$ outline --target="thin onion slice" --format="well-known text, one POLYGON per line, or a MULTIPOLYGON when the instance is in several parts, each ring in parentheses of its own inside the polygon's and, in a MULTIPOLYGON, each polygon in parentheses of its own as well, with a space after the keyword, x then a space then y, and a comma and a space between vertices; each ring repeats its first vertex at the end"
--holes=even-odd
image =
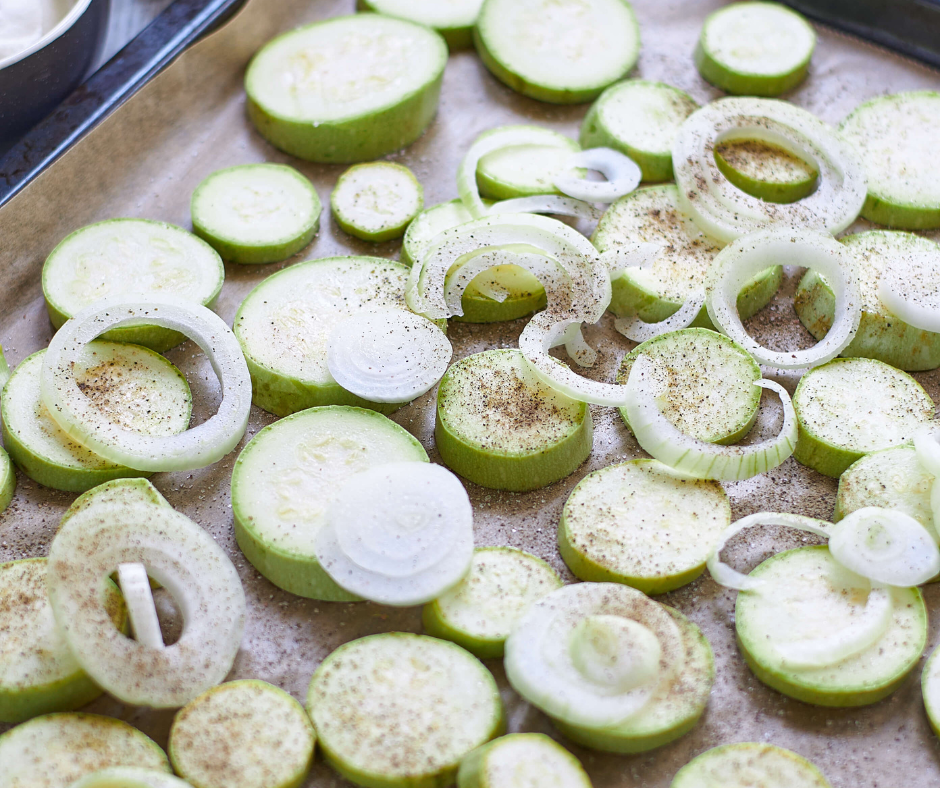
POLYGON ((680 330, 691 326, 700 312, 705 302, 705 293, 701 291, 692 294, 686 300, 682 307, 669 317, 661 321, 653 323, 644 322, 637 314, 630 318, 616 318, 615 327, 617 331, 629 339, 639 343, 672 331, 680 330))
POLYGON ((81 312, 58 330, 45 353, 41 375, 41 400, 59 426, 72 438, 108 460, 137 470, 152 472, 185 470, 205 467, 221 459, 236 447, 246 431, 251 404, 252 389, 247 365, 238 342, 231 330, 215 313, 200 305, 180 300, 169 301, 125 302, 119 298, 101 300, 81 312), (125 429, 110 421, 79 388, 74 377, 73 364, 85 350, 87 344, 106 331, 117 328, 142 325, 156 325, 175 330, 192 339, 206 354, 220 382, 223 396, 217 412, 205 422, 178 435, 162 436, 146 435, 125 429))
POLYGON ((757 232, 740 238, 720 251, 713 262, 707 290, 706 308, 713 323, 719 330, 744 347, 759 363, 782 369, 803 369, 817 366, 836 358, 852 341, 858 328, 862 311, 862 301, 858 285, 855 262, 846 248, 830 236, 807 230, 776 229, 757 232), (761 346, 747 333, 737 310, 737 297, 746 284, 761 271, 773 265, 807 266, 825 277, 835 296, 835 314, 832 325, 823 340, 808 350, 776 352, 761 346))
MULTIPOLYGON (((920 464, 927 472, 936 477, 940 475, 940 425, 932 424, 927 424, 920 427, 914 435, 914 445, 917 458, 920 464)), ((939 485, 933 485, 935 489, 939 485)))
POLYGON ((783 526, 800 530, 828 539, 830 524, 824 521, 800 515, 785 513, 762 512, 747 516, 735 522, 723 532, 720 539, 709 555, 706 564, 713 579, 722 586, 733 589, 745 591, 754 591, 765 585, 763 581, 738 572, 723 562, 720 555, 727 543, 736 535, 747 528, 764 525, 783 526))
POLYGON ((756 381, 755 385, 775 392, 780 398, 784 414, 783 424, 777 436, 751 445, 724 446, 705 442, 684 434, 664 416, 657 404, 651 388, 653 360, 641 354, 634 363, 626 386, 627 392, 624 404, 629 422, 639 445, 650 455, 681 473, 693 478, 726 481, 749 479, 781 464, 793 454, 798 435, 797 419, 788 393, 776 382, 764 379, 756 381))
POLYGON ((581 324, 576 323, 569 326, 562 337, 559 338, 559 344, 564 344, 567 354, 580 366, 585 367, 589 367, 593 366, 597 359, 597 352, 588 344, 583 335, 581 324))
POLYGON ((555 147, 559 145, 558 134, 549 130, 531 126, 508 126, 486 132, 478 137, 466 153, 458 169, 457 178, 457 187, 460 200, 474 219, 486 216, 489 212, 479 193, 477 181, 477 170, 480 160, 489 153, 508 147, 524 145, 546 145, 555 147))
POLYGON ((597 222, 604 213, 586 201, 558 195, 534 195, 525 197, 514 198, 494 203, 489 210, 489 214, 508 213, 526 213, 549 214, 572 217, 597 222))
POLYGON ((853 512, 830 528, 829 551, 836 560, 851 571, 868 578, 874 583, 902 587, 913 587, 928 581, 940 573, 940 550, 925 527, 912 517, 902 512, 875 507, 864 507, 853 512))
POLYGON ((867 194, 865 168, 857 153, 830 127, 807 111, 787 102, 765 98, 731 97, 711 102, 689 116, 680 128, 674 141, 672 157, 681 208, 688 213, 702 230, 719 241, 728 243, 748 233, 776 226, 807 229, 836 234, 847 228, 859 214, 867 194), (819 173, 817 190, 803 200, 788 204, 766 202, 737 189, 718 168, 714 154, 716 146, 724 141, 755 140, 771 143, 815 165, 819 173))
POLYGON ((556 178, 554 185, 558 190, 571 197, 588 202, 611 203, 635 190, 641 181, 642 175, 641 169, 634 161, 624 154, 611 148, 599 147, 574 153, 567 161, 570 169, 585 168, 602 173, 607 181, 591 181, 572 175, 564 175, 556 178))
POLYGON ((940 249, 933 252, 918 251, 906 254, 903 264, 893 264, 882 272, 879 282, 878 296, 886 308, 904 322, 919 329, 932 332, 940 332, 940 249))
POLYGON ((242 639, 246 614, 246 601, 239 577, 227 555, 205 530, 172 508, 153 504, 103 501, 73 514, 58 531, 50 547, 48 569, 48 596, 57 623, 75 659, 99 686, 126 703, 157 708, 179 708, 206 690, 223 681, 233 664, 242 639), (128 638, 115 628, 100 592, 106 579, 121 563, 143 563, 148 574, 168 590, 180 609, 185 623, 179 641, 164 648, 155 648, 128 638))
POLYGON ((505 667, 508 681, 521 696, 551 716, 561 718, 570 724, 598 728, 617 725, 641 711, 660 687, 670 681, 685 660, 685 649, 677 623, 663 606, 628 586, 609 583, 576 583, 552 592, 530 607, 515 626, 505 644, 505 667))
POLYGON ((401 309, 385 308, 355 314, 339 322, 329 334, 326 365, 336 382, 348 391, 370 401, 384 403, 407 403, 430 390, 445 373, 453 353, 451 344, 442 330, 426 318, 401 309))
POLYGON ((165 646, 146 568, 142 563, 120 563, 117 569, 118 583, 127 608, 131 629, 137 642, 155 649, 163 649, 165 646))
POLYGON ((327 514, 326 523, 316 539, 315 552, 322 567, 342 588, 365 599, 386 605, 409 606, 427 603, 459 583, 470 570, 473 554, 473 512, 467 493, 455 475, 441 466, 418 462, 398 462, 379 466, 350 477, 342 487, 327 514))

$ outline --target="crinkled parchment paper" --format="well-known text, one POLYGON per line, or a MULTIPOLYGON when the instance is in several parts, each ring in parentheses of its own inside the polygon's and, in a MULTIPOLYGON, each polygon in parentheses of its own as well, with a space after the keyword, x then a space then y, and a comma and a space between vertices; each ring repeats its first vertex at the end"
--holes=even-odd
MULTIPOLYGON (((353 11, 353 0, 253 0, 227 26, 189 50, 0 211, 0 339, 12 364, 47 344, 52 334, 42 301, 40 273, 44 258, 63 236, 84 224, 117 216, 147 217, 189 226, 189 194, 204 177, 220 167, 259 161, 289 162, 313 180, 325 206, 341 167, 308 164, 290 158, 267 145, 245 119, 242 79, 250 55, 271 36, 296 25, 353 11)), ((664 597, 703 628, 717 655, 717 679, 705 717, 691 733, 658 751, 634 757, 610 756, 571 746, 598 786, 667 786, 680 766, 710 746, 737 741, 767 741, 793 749, 817 763, 835 786, 845 788, 925 787, 940 784, 940 747, 930 731, 921 705, 918 669, 887 701, 859 710, 816 709, 762 687, 743 664, 734 646, 733 594, 705 578, 664 597)), ((232 677, 257 677, 279 685, 302 701, 311 673, 328 652, 350 639, 386 630, 420 630, 419 609, 395 610, 369 604, 329 604, 300 599, 269 585, 242 557, 233 538, 228 486, 234 453, 214 467, 191 473, 159 474, 152 479, 170 502, 212 533, 237 564, 249 598, 249 622, 232 677)), ((535 122, 575 137, 587 106, 557 107, 521 98, 490 77, 472 52, 459 52, 449 59, 438 117, 422 140, 393 158, 411 167, 425 187, 428 206, 456 197, 455 174, 461 155, 480 131, 505 123, 535 122)), ((589 471, 642 454, 612 408, 594 408, 596 433, 593 457, 568 479, 531 494, 510 494, 468 486, 475 507, 477 543, 515 545, 541 556, 570 578, 554 546, 557 521, 568 492, 589 471)), ((882 93, 940 87, 939 74, 858 41, 822 29, 809 80, 788 98, 835 125, 861 101, 882 93)), ((702 103, 718 95, 697 74, 690 57, 704 17, 718 2, 634 0, 644 43, 635 76, 677 84, 702 103)), ((790 460, 775 471, 749 481, 727 485, 736 517, 760 510, 783 510, 829 518, 837 484, 790 460)), ((46 554, 61 514, 75 496, 42 489, 19 474, 15 501, 0 519, 0 562, 46 554)), ((218 311, 230 322, 241 299, 263 278, 298 260, 340 254, 398 255, 397 242, 372 246, 348 237, 324 213, 320 233, 308 249, 287 263, 269 266, 228 266, 218 311)), ((780 349, 812 342, 794 318, 790 298, 799 274, 792 270, 775 302, 750 323, 756 336, 780 349)), ((217 382, 195 346, 186 344, 168 353, 193 382, 197 418, 205 419, 218 402, 217 382)), ((525 321, 493 326, 452 325, 450 333, 458 358, 491 347, 512 347, 525 321)), ((134 709, 103 697, 88 709, 126 719, 165 745, 172 713, 134 709)), ((774 551, 799 544, 803 536, 768 530, 740 540, 732 559, 751 567, 774 551)), ((632 347, 605 321, 585 332, 602 353, 593 377, 611 380, 621 357, 632 347)), ((519 700, 506 684, 499 661, 489 663, 503 689, 510 729, 554 732, 544 716, 519 700)), ((432 392, 398 412, 393 419, 420 438, 434 459, 432 392)), ((338 786, 344 783, 318 760, 308 786, 338 786)), ((779 426, 779 409, 770 397, 758 429, 766 432, 779 426)), ((933 397, 940 397, 940 375, 916 375, 933 397)), ((245 441, 273 419, 256 408, 245 441)), ((940 587, 925 592, 931 606, 940 601, 940 587)), ((797 377, 779 376, 792 392, 797 377)), ((937 643, 937 626, 931 626, 930 649, 937 643)))

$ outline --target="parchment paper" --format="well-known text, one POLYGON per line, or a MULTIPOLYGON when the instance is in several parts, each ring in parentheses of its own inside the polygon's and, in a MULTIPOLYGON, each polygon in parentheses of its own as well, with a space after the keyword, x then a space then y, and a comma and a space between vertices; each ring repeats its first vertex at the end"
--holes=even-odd
MULTIPOLYGON (((117 216, 149 217, 189 227, 189 196, 196 185, 216 168, 255 161, 289 162, 313 180, 325 205, 342 167, 305 164, 273 149, 254 132, 244 115, 243 72, 252 53, 272 35, 303 23, 353 11, 353 0, 254 0, 227 26, 189 50, 0 211, 0 338, 12 365, 46 345, 51 336, 38 279, 44 258, 63 236, 84 224, 117 216)), ((661 599, 679 608, 703 628, 717 655, 717 679, 705 717, 691 733, 658 751, 634 757, 604 755, 567 744, 583 762, 597 787, 667 786, 678 769, 698 753, 724 742, 766 741, 790 748, 816 762, 837 788, 916 788, 940 784, 940 748, 927 723, 920 698, 919 669, 888 700, 856 711, 816 708, 787 698, 762 686, 744 665, 734 645, 733 594, 704 578, 661 599)), ((358 636, 397 629, 420 631, 419 609, 397 610, 369 604, 329 604, 300 599, 271 586, 244 560, 233 540, 228 481, 236 452, 214 467, 191 473, 159 474, 152 479, 172 504, 206 528, 228 550, 240 572, 249 600, 249 622, 232 677, 254 677, 273 682, 303 701, 313 668, 334 648, 358 636)), ((456 166, 472 140, 483 130, 506 123, 535 122, 575 137, 587 106, 557 107, 519 97, 492 78, 471 51, 450 56, 438 117, 422 140, 393 158, 411 167, 424 185, 428 206, 455 197, 456 166)), ((596 432, 593 456, 568 479, 530 494, 508 494, 467 485, 474 503, 477 544, 510 544, 540 555, 571 579, 556 550, 555 533, 562 505, 573 486, 589 471, 642 455, 614 409, 593 408, 596 432)), ((940 87, 940 74, 863 43, 822 29, 809 80, 788 98, 834 124, 865 99, 882 93, 940 87)), ((719 95, 697 75, 690 57, 704 17, 720 2, 633 0, 642 31, 642 55, 632 76, 671 82, 703 103, 719 95)), ((836 483, 790 460, 768 475, 727 485, 736 517, 760 510, 786 510, 828 519, 832 513, 836 483)), ((42 489, 19 473, 16 498, 0 519, 0 562, 46 554, 60 516, 75 496, 42 489)), ((296 261, 338 254, 373 254, 397 258, 397 242, 373 246, 345 236, 325 213, 319 235, 308 249, 283 265, 228 267, 218 311, 230 323, 238 304, 261 279, 296 261)), ((794 316, 790 298, 800 272, 790 271, 780 294, 750 325, 757 338, 779 348, 812 344, 794 316)), ((217 383, 200 353, 189 343, 167 354, 189 376, 197 400, 196 417, 204 420, 218 402, 217 383)), ((457 358, 494 346, 513 346, 525 321, 493 326, 451 325, 457 358)), ((128 720, 165 746, 172 713, 129 708, 105 696, 87 708, 128 720)), ((621 357, 634 346, 615 333, 607 319, 585 333, 602 354, 590 376, 611 381, 621 357)), ((510 731, 539 730, 558 736, 542 714, 519 700, 506 683, 499 660, 489 665, 502 686, 510 731)), ((741 540, 733 560, 751 567, 774 551, 802 543, 803 537, 771 532, 741 540)), ((425 444, 433 460, 433 391, 393 416, 425 444)), ((307 786, 345 785, 319 758, 307 786)), ((780 418, 771 399, 757 431, 775 430, 780 418)), ((245 442, 274 418, 255 409, 245 442)), ((940 375, 916 375, 935 399, 940 397, 940 375)), ((940 600, 940 587, 925 592, 931 608, 940 600)), ((776 376, 793 392, 796 376, 776 376)), ((933 624, 927 654, 938 642, 933 624)))

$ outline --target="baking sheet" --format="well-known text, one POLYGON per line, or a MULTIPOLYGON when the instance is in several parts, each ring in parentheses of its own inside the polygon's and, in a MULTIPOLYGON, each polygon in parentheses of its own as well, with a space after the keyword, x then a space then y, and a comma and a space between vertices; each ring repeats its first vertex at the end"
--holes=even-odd
MULTIPOLYGON (((0 340, 12 365, 48 343, 52 332, 43 305, 39 276, 44 258, 63 236, 84 224, 117 216, 149 217, 189 227, 189 195, 202 178, 220 167, 258 161, 289 162, 312 179, 325 206, 342 167, 300 163, 266 145, 245 119, 242 74, 251 54, 268 38, 295 25, 353 11, 353 0, 253 0, 227 26, 192 48, 0 211, 0 340)), ((765 688, 747 670, 734 647, 733 594, 705 578, 663 597, 702 627, 717 654, 717 679, 705 717, 689 735, 652 753, 631 757, 595 753, 569 744, 599 788, 665 787, 683 764, 710 746, 737 741, 766 741, 790 748, 816 762, 836 787, 928 786, 940 783, 940 749, 922 710, 918 669, 888 700, 864 709, 836 710, 808 706, 765 688)), ((392 630, 420 631, 420 610, 395 610, 370 604, 332 604, 300 599, 277 589, 258 575, 234 545, 228 483, 236 452, 214 467, 189 473, 159 474, 152 479, 172 504, 206 528, 231 555, 241 575, 250 603, 244 643, 231 677, 264 678, 303 700, 313 668, 334 648, 358 636, 392 630)), ((455 176, 460 157, 480 131, 505 123, 535 122, 574 137, 588 105, 560 108, 522 98, 492 79, 471 51, 452 54, 446 71, 439 116, 423 139, 392 159, 410 166, 424 185, 428 206, 456 197, 455 176)), ((612 408, 593 408, 596 431, 593 456, 568 479, 530 494, 510 494, 467 485, 475 508, 477 544, 510 544, 540 555, 571 580, 555 548, 555 532, 562 505, 573 486, 589 471, 642 454, 612 408)), ((939 73, 860 42, 819 28, 820 39, 809 80, 788 98, 835 124, 860 102, 880 93, 940 87, 939 73)), ((704 17, 721 3, 634 0, 644 45, 634 76, 676 84, 702 103, 719 95, 696 72, 690 56, 704 17)), ((771 474, 727 486, 736 518, 759 510, 786 510, 823 518, 831 516, 837 484, 789 460, 771 474)), ((16 498, 0 519, 0 562, 46 554, 60 517, 75 495, 44 490, 19 473, 16 498)), ((319 234, 309 248, 286 263, 269 266, 228 266, 218 311, 230 323, 241 300, 263 278, 298 260, 341 254, 373 254, 396 258, 400 247, 394 242, 373 246, 348 237, 324 213, 319 234)), ((796 321, 790 300, 799 272, 789 271, 780 295, 750 325, 756 337, 779 349, 813 342, 796 321)), ((167 354, 189 377, 197 400, 196 419, 205 419, 218 402, 218 389, 208 364, 190 343, 167 354)), ((525 321, 492 326, 451 325, 456 358, 491 347, 512 347, 525 321)), ((104 697, 87 708, 132 722, 165 746, 172 713, 131 708, 104 697)), ((585 332, 602 356, 590 376, 611 380, 621 357, 634 346, 615 333, 608 318, 585 332)), ((518 699, 507 685, 499 661, 488 662, 503 691, 510 731, 535 730, 556 735, 543 715, 518 699)), ((806 542, 806 535, 770 531, 739 541, 734 559, 751 567, 774 551, 806 542)), ((433 391, 397 413, 393 419, 417 436, 435 461, 433 391)), ((318 759, 307 786, 347 785, 318 759)), ((770 398, 757 434, 775 429, 781 416, 770 398)), ((245 443, 274 417, 254 409, 245 443)), ((935 399, 940 398, 940 374, 915 375, 935 399)), ((768 371, 792 392, 797 377, 768 371)), ((940 586, 925 591, 931 609, 940 601, 940 586)), ((932 622, 927 654, 938 641, 938 627, 932 622)))

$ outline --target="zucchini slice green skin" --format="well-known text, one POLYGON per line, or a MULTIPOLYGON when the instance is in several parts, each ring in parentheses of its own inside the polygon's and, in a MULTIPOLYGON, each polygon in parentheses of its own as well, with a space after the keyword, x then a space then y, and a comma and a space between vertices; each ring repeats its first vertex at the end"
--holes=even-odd
POLYGON ((456 643, 481 659, 503 657, 505 640, 511 630, 512 619, 517 619, 531 603, 562 586, 562 582, 557 573, 545 562, 534 556, 511 547, 485 547, 476 549, 470 572, 462 582, 441 597, 424 606, 421 619, 428 635, 456 643), (494 617, 506 623, 502 630, 493 624, 494 617))
POLYGON ((639 27, 631 5, 625 0, 590 0, 578 8, 585 16, 584 28, 578 30, 572 29, 571 20, 554 24, 549 20, 541 40, 551 42, 551 53, 543 46, 533 46, 531 51, 518 44, 528 33, 524 21, 516 18, 528 12, 547 20, 550 13, 544 0, 484 0, 474 33, 474 44, 483 63, 494 76, 514 91, 540 101, 559 104, 573 104, 594 100, 608 86, 621 79, 633 68, 639 55, 640 43, 639 27), (590 46, 594 58, 615 50, 617 56, 592 75, 572 75, 572 67, 580 58, 559 58, 558 39, 572 35, 582 36, 578 44, 590 46), (544 65, 553 61, 552 68, 558 73, 553 76, 545 73, 544 65), (516 46, 509 45, 508 38, 516 35, 516 46), (526 62, 527 57, 539 63, 526 62), (597 40, 602 33, 604 40, 597 40))
POLYGON ((922 675, 922 690, 926 714, 930 724, 936 735, 940 738, 940 705, 938 701, 940 697, 940 658, 936 655, 940 654, 940 649, 935 649, 926 663, 922 675))
MULTIPOLYGON (((101 695, 103 691, 79 666, 72 657, 63 638, 55 633, 56 625, 46 595, 45 582, 47 559, 40 557, 0 564, 0 629, 4 634, 4 645, 12 650, 7 654, 0 653, 0 674, 4 677, 0 682, 0 722, 19 723, 41 715, 78 709, 101 695), (21 660, 20 670, 24 670, 23 661, 38 663, 28 674, 13 677, 11 667, 16 668, 17 656, 21 660)), ((105 586, 106 608, 117 628, 123 632, 127 632, 127 612, 117 586, 108 579, 105 586)))
POLYGON ((0 448, 0 514, 10 505, 15 493, 16 478, 13 464, 8 454, 4 449, 0 448))
POLYGON ((584 581, 625 583, 649 595, 666 593, 689 583, 702 574, 710 550, 720 535, 731 523, 731 507, 724 489, 716 482, 680 479, 659 461, 642 459, 604 468, 590 474, 575 487, 565 504, 558 529, 558 543, 563 560, 577 577, 584 581))
POLYGON ((540 382, 527 368, 518 350, 490 350, 464 359, 451 367, 442 379, 438 391, 435 437, 438 450, 445 464, 461 476, 484 487, 520 492, 544 487, 569 475, 589 456, 593 445, 593 423, 588 406, 557 393, 540 382), (528 426, 535 436, 516 437, 512 425, 517 429, 528 426))
MULTIPOLYGON (((712 261, 722 247, 699 230, 690 217, 680 211, 678 190, 673 183, 642 188, 614 203, 603 216, 591 240, 601 253, 610 251, 625 243, 641 241, 667 245, 649 269, 627 270, 612 280, 612 298, 608 309, 617 316, 628 317, 637 314, 643 321, 655 323, 666 319, 679 310, 687 298, 697 290, 704 289, 712 261)), ((745 321, 769 303, 782 282, 782 268, 774 265, 759 274, 743 288, 737 299, 738 310, 745 321)), ((704 306, 691 325, 715 330, 704 306)))
POLYGON ((714 154, 718 169, 733 185, 750 195, 769 202, 785 204, 795 202, 808 196, 815 190, 818 178, 818 172, 815 167, 777 146, 754 140, 727 141, 716 146, 714 154))
MULTIPOLYGON (((940 246, 928 239, 906 232, 878 230, 849 235, 840 239, 854 255, 859 273, 859 285, 864 303, 861 320, 856 335, 842 354, 847 357, 873 358, 909 372, 931 370, 940 366, 940 334, 913 327, 889 312, 878 297, 878 288, 882 272, 907 253, 935 254, 940 260, 940 246)), ((794 300, 794 307, 803 326, 819 341, 831 327, 835 312, 834 294, 825 279, 812 270, 807 270, 800 282, 794 300)))
POLYGON ((731 94, 772 97, 780 95, 798 86, 806 77, 815 45, 815 32, 802 16, 778 3, 764 2, 746 2, 733 4, 717 10, 706 18, 694 54, 695 64, 703 78, 717 87, 731 94), (782 36, 784 30, 790 36, 774 55, 779 59, 784 52, 786 62, 775 72, 752 58, 749 68, 742 63, 736 64, 720 49, 725 48, 733 51, 741 47, 762 47, 765 43, 782 36), (721 28, 730 22, 738 22, 738 29, 721 28))
POLYGON ((650 183, 668 181, 673 178, 672 145, 676 131, 686 117, 698 108, 698 104, 686 93, 666 83, 642 80, 628 80, 608 87, 592 106, 582 123, 579 140, 582 148, 609 147, 620 151, 635 161, 641 168, 643 181, 650 183))
MULTIPOLYGON (((927 640, 927 611, 920 589, 896 588, 891 591, 894 598, 894 619, 885 635, 866 651, 827 668, 789 670, 771 666, 765 651, 767 611, 762 610, 760 594, 738 593, 735 609, 736 632, 739 650, 752 672, 762 683, 788 696, 813 705, 847 708, 872 704, 890 695, 905 679, 919 661, 927 640)), ((789 573, 794 572, 806 577, 819 577, 828 567, 836 565, 825 545, 794 549, 776 554, 753 570, 750 576, 784 582, 789 573)))
MULTIPOLYGON (((305 160, 326 163, 350 163, 371 161, 410 145, 424 133, 436 113, 448 50, 444 39, 429 28, 399 19, 372 14, 355 14, 309 25, 276 37, 256 53, 246 73, 245 82, 248 116, 261 135, 277 148, 305 160), (421 61, 413 66, 422 73, 401 93, 372 98, 343 112, 331 111, 331 118, 321 112, 297 110, 272 92, 271 87, 287 67, 278 59, 292 50, 303 51, 306 46, 349 47, 347 55, 360 60, 373 54, 375 38, 385 37, 399 47, 395 51, 420 52, 421 61)), ((379 52, 389 68, 401 65, 401 57, 379 52)), ((349 87, 347 83, 335 86, 338 93, 349 87)), ((336 57, 328 58, 336 69, 336 57)))
POLYGON ((709 643, 699 628, 681 613, 671 608, 667 608, 679 625, 687 652, 686 661, 681 667, 677 678, 669 688, 654 696, 642 711, 619 726, 596 729, 573 725, 556 718, 551 719, 554 724, 568 739, 587 748, 620 754, 634 754, 644 752, 666 745, 692 730, 704 713, 715 677, 714 655, 709 643))
POLYGON ((299 596, 327 601, 359 601, 357 597, 341 589, 317 562, 312 543, 322 524, 330 498, 349 474, 386 462, 403 461, 428 462, 427 454, 419 442, 401 427, 374 411, 354 407, 332 406, 305 410, 270 425, 259 432, 242 451, 235 463, 232 474, 232 505, 236 541, 249 562, 275 585, 299 596), (327 452, 334 450, 350 461, 338 471, 327 452))
POLYGON ((306 711, 291 695, 264 681, 250 679, 227 682, 212 688, 189 703, 176 714, 170 732, 168 753, 175 771, 195 788, 253 788, 260 785, 271 788, 301 788, 313 763, 316 735, 306 711))
MULTIPOLYGON (((152 474, 110 462, 70 439, 53 420, 40 400, 39 375, 45 350, 41 350, 27 358, 19 365, 5 388, 0 404, 4 442, 12 460, 27 476, 43 486, 69 492, 85 492, 105 482, 122 478, 147 477, 152 474)), ((136 391, 135 396, 164 393, 168 404, 175 402, 183 407, 177 412, 166 408, 166 421, 176 433, 188 428, 191 415, 192 397, 187 380, 172 363, 145 347, 97 341, 90 346, 101 359, 102 379, 116 381, 118 386, 136 380, 143 391, 136 391), (108 374, 109 362, 115 359, 120 368, 123 358, 134 375, 113 378, 108 374), (161 379, 158 384, 151 385, 158 375, 161 379)), ((91 381, 90 400, 107 393, 106 385, 81 375, 80 382, 91 381)), ((121 412, 125 420, 134 421, 136 416, 132 409, 121 412)), ((161 423, 161 432, 169 435, 161 423)))
POLYGON ((839 127, 840 132, 857 150, 865 161, 868 178, 868 194, 860 215, 877 224, 899 229, 924 230, 940 228, 940 179, 935 152, 936 127, 940 119, 940 91, 914 91, 874 98, 862 104, 847 117, 839 127), (904 129, 904 136, 899 135, 899 129, 904 129))
MULTIPOLYGON (((690 328, 663 334, 640 344, 622 360, 616 382, 626 384, 635 359, 644 354, 664 367, 666 403, 661 409, 680 430, 700 440, 728 445, 738 442, 748 434, 757 417, 760 401, 760 389, 755 384, 761 377, 760 367, 747 351, 735 342, 721 334, 704 328, 690 328), (718 378, 723 381, 723 388, 718 392, 713 384, 718 378)), ((625 407, 619 411, 626 425, 630 427, 625 407)))
POLYGON ((457 777, 457 788, 523 788, 550 783, 558 788, 591 788, 591 782, 578 759, 545 734, 537 733, 513 733, 494 740, 474 750, 461 762, 457 777))
MULTIPOLYGON (((370 11, 391 16, 398 16, 433 28, 444 38, 451 52, 462 49, 472 48, 473 44, 473 30, 477 13, 482 0, 463 1, 460 5, 470 7, 475 7, 473 16, 462 19, 453 18, 445 22, 430 18, 426 19, 420 18, 420 12, 405 12, 407 1, 389 2, 389 0, 357 0, 357 9, 361 11, 370 11)), ((448 3, 441 2, 442 7, 448 3)), ((425 0, 425 6, 430 4, 425 0)))
POLYGON ((830 784, 814 764, 791 751, 765 743, 742 742, 715 747, 697 756, 676 774, 669 788, 697 788, 717 782, 725 788, 743 788, 751 784, 771 785, 789 788, 831 788, 830 784))
POLYGON ((934 402, 913 377, 882 362, 870 359, 843 359, 839 358, 811 370, 802 377, 792 399, 798 422, 798 440, 793 456, 798 462, 836 479, 861 457, 872 452, 905 444, 912 440, 918 427, 931 421, 934 414, 934 402), (855 420, 847 425, 841 421, 854 416, 855 420), (881 403, 876 402, 875 395, 881 395, 881 403))
POLYGON ((480 661, 455 644, 421 635, 393 632, 369 636, 349 642, 332 652, 313 673, 307 697, 307 706, 325 760, 344 777, 365 788, 438 788, 453 784, 460 763, 467 754, 505 731, 503 709, 496 681, 480 661), (464 685, 454 691, 455 683, 464 685))
MULTIPOLYGON (((264 264, 286 260, 307 246, 318 231, 321 205, 318 195, 312 184, 296 170, 286 165, 265 163, 230 167, 213 173, 200 183, 191 197, 191 211, 194 233, 212 246, 224 260, 241 264, 264 264), (280 237, 272 237, 269 228, 273 223, 271 215, 265 216, 265 227, 250 219, 239 228, 232 197, 253 187, 266 187, 277 192, 282 206, 281 213, 292 211, 286 230, 280 237), (220 222, 216 212, 228 213, 220 222), (266 237, 256 237, 262 231, 266 237)), ((288 221, 286 217, 275 220, 279 225, 288 221)))
MULTIPOLYGON (((554 184, 556 177, 568 173, 567 162, 571 155, 580 151, 581 147, 573 140, 561 134, 556 134, 557 145, 545 140, 538 145, 512 146, 491 152, 483 156, 478 164, 476 176, 478 188, 482 197, 494 200, 505 200, 527 196, 562 193, 554 184)), ((579 167, 579 174, 583 177, 587 172, 579 167)), ((547 130, 540 129, 543 139, 547 130)))

